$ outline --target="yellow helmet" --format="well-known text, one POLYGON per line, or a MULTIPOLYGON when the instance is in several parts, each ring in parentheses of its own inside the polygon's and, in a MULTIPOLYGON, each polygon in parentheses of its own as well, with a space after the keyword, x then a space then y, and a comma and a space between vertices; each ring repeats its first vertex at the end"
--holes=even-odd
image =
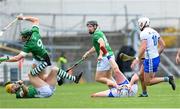
POLYGON ((12 92, 11 93, 12 87, 13 84, 7 84, 5 87, 6 92, 11 94, 12 92))

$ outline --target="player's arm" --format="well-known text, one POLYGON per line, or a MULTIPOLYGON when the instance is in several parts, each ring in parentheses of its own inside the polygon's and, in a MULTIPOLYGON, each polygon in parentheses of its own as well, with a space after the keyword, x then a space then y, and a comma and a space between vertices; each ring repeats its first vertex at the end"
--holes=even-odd
POLYGON ((130 83, 129 82, 130 86, 132 86, 132 85, 137 83, 139 79, 138 75, 135 73, 132 77, 130 83))
POLYGON ((9 58, 10 59, 5 62, 16 62, 20 60, 26 56, 28 54, 22 51, 17 55, 9 58))
POLYGON ((22 95, 23 97, 27 95, 28 93, 28 87, 23 84, 21 86, 23 92, 22 95))
POLYGON ((137 58, 139 59, 137 60, 141 60, 141 59, 144 55, 146 49, 147 41, 148 40, 142 40, 139 51, 139 54, 137 58))
POLYGON ((160 37, 158 41, 159 45, 159 50, 158 51, 160 55, 164 50, 165 48, 165 43, 161 37, 160 37))
POLYGON ((101 38, 99 38, 98 41, 100 48, 100 53, 103 53, 105 55, 108 53, 105 47, 105 43, 103 39, 101 38))
POLYGON ((179 64, 180 62, 180 47, 179 49, 176 56, 176 63, 179 64))
POLYGON ((33 23, 33 25, 39 25, 39 19, 35 17, 29 16, 17 16, 18 20, 25 20, 29 21, 33 23))
POLYGON ((99 53, 98 60, 101 60, 104 53, 105 56, 107 53, 107 51, 105 47, 105 43, 103 39, 101 38, 100 37, 98 41, 100 48, 100 52, 99 53))
POLYGON ((132 70, 135 66, 135 65, 139 63, 142 57, 143 59, 145 51, 146 50, 147 40, 146 41, 145 39, 141 41, 141 43, 139 51, 138 57, 136 57, 136 59, 132 62, 131 66, 132 70))
POLYGON ((20 85, 19 86, 19 88, 21 88, 21 90, 16 97, 18 98, 22 98, 26 96, 28 93, 28 87, 23 84, 25 83, 21 80, 17 81, 16 80, 16 84, 20 85))
POLYGON ((95 52, 95 48, 93 47, 91 48, 84 54, 82 58, 86 59, 88 56, 95 52))

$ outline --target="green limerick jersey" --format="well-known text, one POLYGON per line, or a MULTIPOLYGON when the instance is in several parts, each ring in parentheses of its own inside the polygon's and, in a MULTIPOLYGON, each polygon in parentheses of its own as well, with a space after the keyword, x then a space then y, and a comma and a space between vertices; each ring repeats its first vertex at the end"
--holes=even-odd
POLYGON ((39 61, 43 60, 44 53, 45 54, 47 53, 46 49, 45 49, 41 39, 41 37, 39 33, 39 27, 38 27, 34 25, 32 28, 32 33, 31 37, 24 45, 23 51, 27 53, 30 53, 31 52, 33 56, 33 58, 34 58, 39 61))
POLYGON ((106 49, 107 50, 109 55, 114 55, 112 50, 108 42, 106 37, 102 31, 98 29, 95 29, 97 30, 93 33, 92 38, 92 42, 98 56, 99 56, 100 51, 100 47, 98 41, 101 37, 103 40, 104 40, 106 49))
POLYGON ((21 87, 16 93, 16 98, 35 98, 37 96, 35 95, 39 95, 38 94, 36 90, 33 86, 30 85, 28 88, 28 92, 26 96, 23 97, 22 94, 23 92, 21 87))

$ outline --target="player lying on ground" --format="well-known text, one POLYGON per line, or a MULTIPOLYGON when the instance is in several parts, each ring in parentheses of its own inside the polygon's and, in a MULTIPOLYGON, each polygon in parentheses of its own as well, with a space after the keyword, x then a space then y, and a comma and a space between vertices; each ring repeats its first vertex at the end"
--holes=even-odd
MULTIPOLYGON (((22 42, 25 42, 23 49, 19 54, 13 57, 11 57, 5 62, 16 62, 20 60, 25 57, 28 53, 32 53, 33 57, 33 63, 31 71, 30 70, 31 75, 35 76, 39 76, 41 79, 45 80, 46 76, 45 69, 47 66, 51 66, 51 62, 47 51, 44 46, 42 42, 40 33, 39 32, 39 26, 38 28, 39 23, 39 19, 34 17, 28 16, 17 16, 18 20, 26 20, 32 22, 33 25, 31 29, 24 29, 24 30, 20 32, 22 40, 22 42)), ((73 81, 76 81, 76 77, 74 76, 72 76, 65 72, 64 70, 60 69, 59 71, 61 74, 62 78, 67 77, 65 78, 73 81)))
POLYGON ((95 52, 97 53, 97 65, 95 79, 98 82, 106 84, 110 87, 117 87, 117 85, 113 82, 114 80, 112 76, 112 69, 114 72, 114 76, 116 81, 123 81, 123 76, 124 76, 119 69, 117 64, 116 63, 114 58, 114 54, 109 44, 105 35, 99 28, 97 21, 89 21, 87 22, 87 26, 89 33, 90 35, 91 33, 93 47, 92 47, 84 54, 82 58, 84 59, 88 57, 90 55, 95 52), (120 75, 122 76, 119 76, 120 75))
POLYGON ((124 76, 122 77, 126 80, 125 81, 120 83, 115 83, 118 84, 119 84, 117 88, 112 88, 108 90, 103 91, 92 94, 91 97, 131 97, 136 95, 138 90, 138 84, 137 86, 138 79, 138 75, 136 74, 135 73, 132 77, 130 82, 126 79, 128 78, 124 78, 124 76))
POLYGON ((173 76, 163 77, 155 77, 155 73, 158 71, 158 67, 160 62, 160 56, 159 56, 163 51, 165 47, 165 44, 163 40, 160 36, 159 33, 150 27, 150 22, 149 18, 145 17, 143 17, 138 20, 139 27, 141 31, 140 36, 141 43, 138 57, 132 63, 131 68, 134 68, 135 65, 139 63, 143 55, 145 54, 145 57, 143 65, 144 69, 144 80, 145 86, 148 86, 156 84, 163 82, 169 82, 172 87, 172 88, 174 91, 176 87, 175 85, 173 76), (158 51, 158 45, 160 46, 158 51))
MULTIPOLYGON (((57 81, 57 75, 61 75, 59 73, 59 68, 55 67, 53 67, 51 71, 45 79, 46 80, 43 80, 37 76, 33 76, 30 74, 28 74, 31 85, 32 86, 28 86, 24 85, 23 81, 21 81, 21 80, 15 83, 10 83, 5 86, 5 88, 7 92, 12 94, 16 94, 16 98, 44 98, 52 96, 55 90, 55 88, 57 81)), ((81 75, 79 75, 77 80, 75 81, 79 82, 81 75)))

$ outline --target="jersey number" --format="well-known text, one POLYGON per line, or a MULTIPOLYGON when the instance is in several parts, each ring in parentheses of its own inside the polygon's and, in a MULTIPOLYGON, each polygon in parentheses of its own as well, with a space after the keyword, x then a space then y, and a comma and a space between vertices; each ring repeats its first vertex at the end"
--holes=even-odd
POLYGON ((38 47, 41 47, 43 49, 44 48, 42 42, 40 38, 37 43, 38 47))
POLYGON ((153 39, 154 46, 157 46, 158 42, 158 39, 156 35, 153 35, 152 39, 153 39))

